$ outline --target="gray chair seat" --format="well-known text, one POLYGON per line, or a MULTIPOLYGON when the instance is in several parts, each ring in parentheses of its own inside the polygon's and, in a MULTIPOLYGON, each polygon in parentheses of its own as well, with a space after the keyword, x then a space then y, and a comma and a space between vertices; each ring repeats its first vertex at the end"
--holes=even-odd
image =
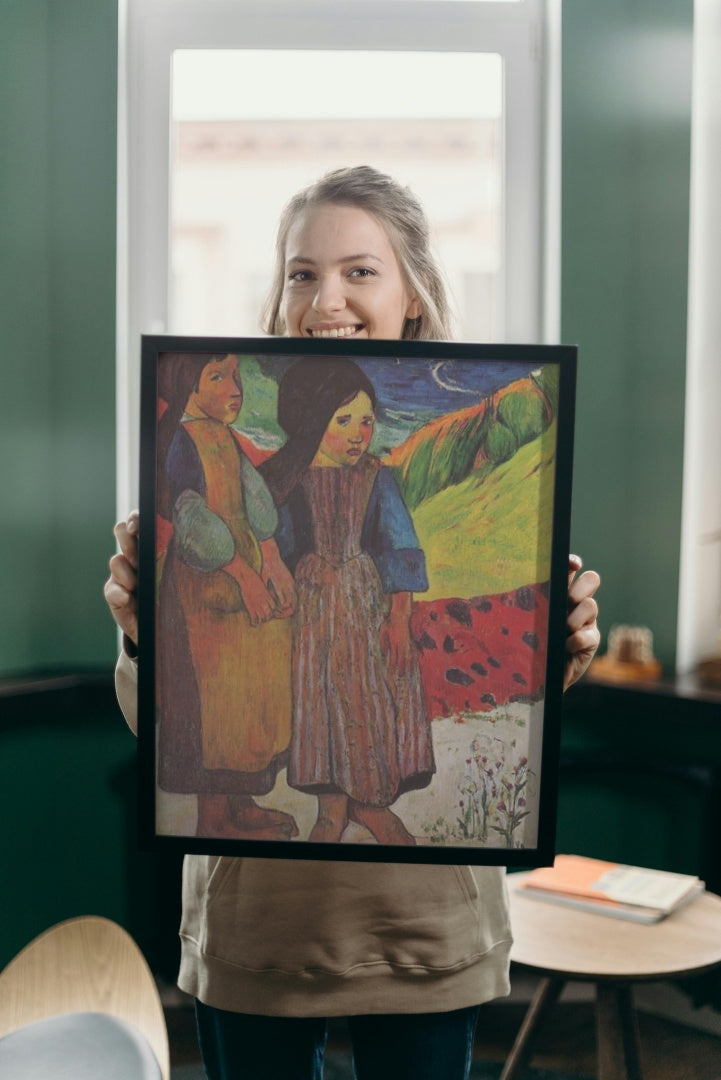
POLYGON ((37 1021, 8 1034, 0 1039, 0 1076, 9 1080, 161 1080, 161 1069, 144 1035, 129 1024, 115 1017, 93 1012, 67 1014, 37 1021))

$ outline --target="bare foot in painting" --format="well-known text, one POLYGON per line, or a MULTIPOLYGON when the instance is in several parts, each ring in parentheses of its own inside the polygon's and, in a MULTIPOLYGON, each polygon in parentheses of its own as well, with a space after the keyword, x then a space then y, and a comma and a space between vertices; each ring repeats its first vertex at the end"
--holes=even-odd
POLYGON ((416 840, 407 829, 399 817, 388 808, 375 808, 351 801, 349 807, 349 815, 350 819, 362 825, 369 830, 376 840, 382 844, 412 846, 416 845, 416 840))
POLYGON ((290 814, 278 810, 260 807, 256 804, 250 796, 231 795, 227 797, 230 821, 238 827, 249 830, 260 828, 288 828, 290 836, 298 836, 298 829, 295 820, 290 814))
POLYGON ((198 794, 198 818, 196 836, 224 839, 287 840, 298 831, 294 821, 287 815, 281 815, 289 821, 262 820, 259 816, 255 816, 252 824, 244 823, 231 818, 229 804, 230 797, 225 795, 216 795, 198 794))
POLYGON ((316 842, 339 842, 348 823, 348 801, 346 795, 324 795, 319 797, 318 817, 309 836, 309 841, 316 842))

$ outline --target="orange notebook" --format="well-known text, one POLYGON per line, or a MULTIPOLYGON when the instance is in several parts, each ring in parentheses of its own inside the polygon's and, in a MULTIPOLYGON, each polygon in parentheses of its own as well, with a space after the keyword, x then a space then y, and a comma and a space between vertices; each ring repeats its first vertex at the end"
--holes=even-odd
POLYGON ((673 873, 572 855, 557 855, 553 867, 544 867, 531 871, 519 886, 528 897, 642 922, 655 922, 692 899, 704 890, 704 884, 696 876, 673 873))

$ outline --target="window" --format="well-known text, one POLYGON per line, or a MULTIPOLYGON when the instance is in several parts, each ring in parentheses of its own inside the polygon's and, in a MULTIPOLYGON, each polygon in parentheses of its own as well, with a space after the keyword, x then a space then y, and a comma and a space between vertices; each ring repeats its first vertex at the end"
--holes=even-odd
POLYGON ((469 339, 527 341, 556 339, 555 273, 547 271, 558 246, 553 229, 544 231, 544 175, 553 158, 544 156, 542 133, 547 131, 545 58, 556 0, 353 0, 307 0, 301 5, 283 0, 126 0, 120 6, 118 364, 118 505, 123 514, 137 499, 138 389, 139 338, 142 332, 258 333, 258 314, 268 286, 274 231, 280 209, 294 191, 331 168, 364 160, 409 183, 425 204, 459 317, 458 336, 469 339))
POLYGON ((469 340, 498 340, 503 337, 502 280, 502 137, 503 69, 497 54, 291 50, 182 50, 174 54, 172 85, 173 136, 171 148, 169 331, 183 333, 257 333, 262 302, 272 275, 275 229, 281 210, 290 195, 329 169, 368 162, 409 185, 421 199, 433 225, 435 248, 448 278, 458 316, 457 336, 469 340))

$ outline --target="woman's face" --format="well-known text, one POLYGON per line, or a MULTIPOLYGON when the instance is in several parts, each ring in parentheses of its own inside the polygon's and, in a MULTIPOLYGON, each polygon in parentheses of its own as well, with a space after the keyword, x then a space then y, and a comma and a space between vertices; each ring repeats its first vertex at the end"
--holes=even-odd
POLYGON ((289 230, 286 245, 285 281, 281 305, 287 335, 320 338, 401 338, 406 318, 414 318, 421 314, 421 305, 405 281, 396 254, 385 229, 375 217, 359 207, 327 203, 312 207, 299 216, 289 230))
POLYGON ((195 418, 211 418, 227 424, 233 423, 237 418, 243 402, 242 386, 238 369, 238 357, 230 354, 220 360, 212 361, 205 366, 200 376, 197 390, 190 395, 186 409, 187 414, 195 418))
POLYGON ((349 402, 341 406, 334 414, 326 430, 313 462, 315 466, 351 466, 356 464, 367 450, 373 433, 375 416, 370 398, 365 391, 361 391, 349 402))

